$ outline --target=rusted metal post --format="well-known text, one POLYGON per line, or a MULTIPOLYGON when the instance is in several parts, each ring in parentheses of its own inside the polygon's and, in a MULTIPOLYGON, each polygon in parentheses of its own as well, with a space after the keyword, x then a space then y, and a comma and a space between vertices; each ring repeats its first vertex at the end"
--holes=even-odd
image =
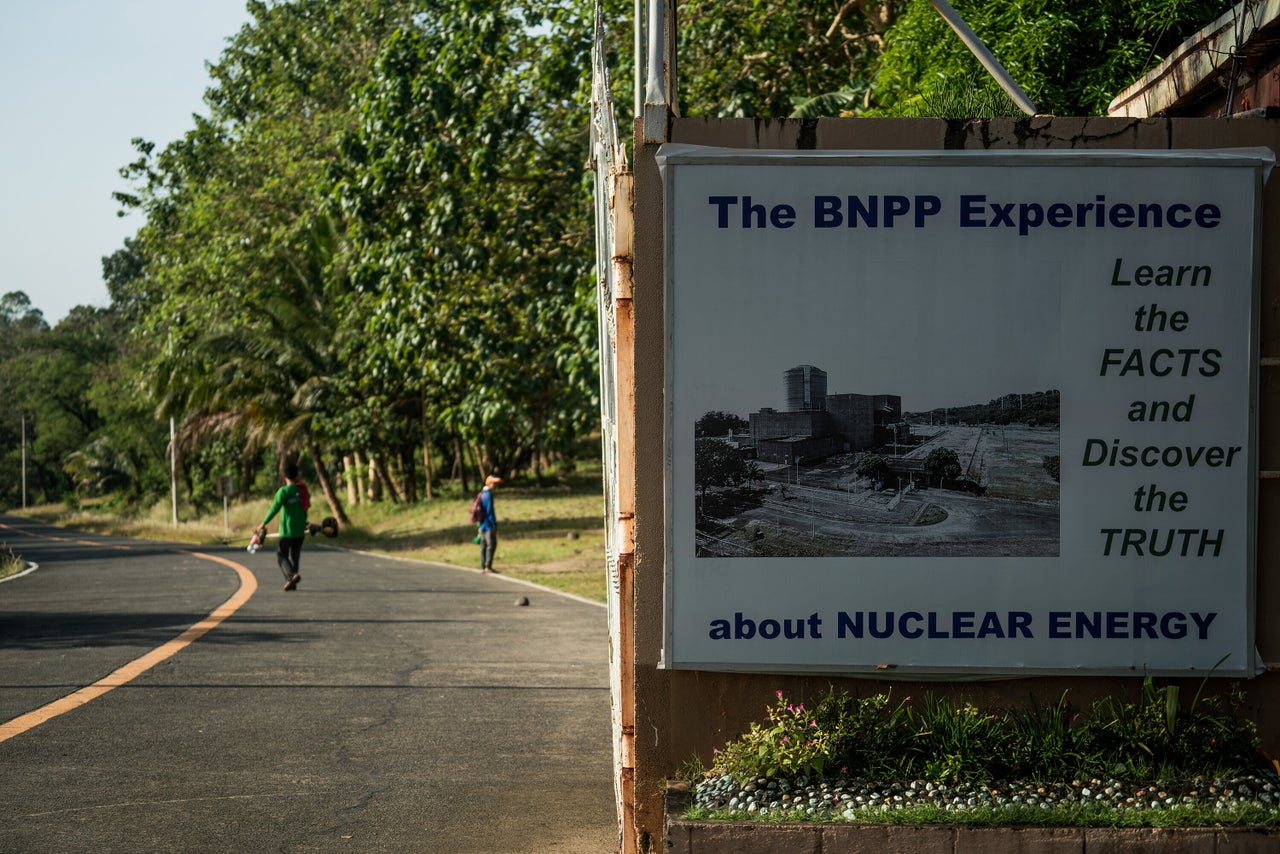
POLYGON ((618 546, 618 700, 620 707, 620 730, 616 735, 621 766, 619 784, 622 806, 622 854, 631 854, 636 850, 634 737, 635 732, 634 631, 634 524, 636 475, 635 458, 635 377, 633 291, 633 185, 631 172, 613 176, 611 199, 614 244, 612 248, 616 421, 615 431, 617 476, 616 539, 618 546))

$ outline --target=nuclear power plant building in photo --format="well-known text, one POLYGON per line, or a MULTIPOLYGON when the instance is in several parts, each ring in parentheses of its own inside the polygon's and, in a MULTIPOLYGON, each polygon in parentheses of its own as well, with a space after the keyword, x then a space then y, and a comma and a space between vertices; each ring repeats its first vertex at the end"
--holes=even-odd
POLYGON ((784 394, 787 410, 781 412, 767 407, 749 415, 750 434, 759 460, 786 464, 822 459, 842 452, 859 451, 903 440, 908 427, 902 422, 901 397, 894 395, 827 394, 827 372, 810 365, 799 365, 784 372, 784 394))

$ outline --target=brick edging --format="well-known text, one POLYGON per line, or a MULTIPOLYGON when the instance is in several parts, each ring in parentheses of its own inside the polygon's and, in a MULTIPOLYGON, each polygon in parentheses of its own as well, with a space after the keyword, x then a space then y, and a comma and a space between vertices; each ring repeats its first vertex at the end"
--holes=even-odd
POLYGON ((1054 854, 1095 854, 1102 852, 1133 854, 1280 854, 1280 830, 1245 828, 974 828, 959 826, 925 826, 837 823, 772 823, 749 821, 690 821, 680 818, 692 803, 692 794, 687 784, 673 783, 666 788, 666 854, 772 854, 783 850, 791 854, 881 854, 934 854, 941 851, 957 854, 1005 854, 1009 852, 1050 852, 1054 854))

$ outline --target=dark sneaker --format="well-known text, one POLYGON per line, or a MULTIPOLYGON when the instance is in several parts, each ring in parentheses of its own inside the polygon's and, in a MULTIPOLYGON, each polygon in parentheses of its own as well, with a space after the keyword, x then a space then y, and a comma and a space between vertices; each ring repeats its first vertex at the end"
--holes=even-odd
POLYGON ((284 591, 291 591, 295 589, 300 581, 300 575, 294 573, 284 587, 284 591))

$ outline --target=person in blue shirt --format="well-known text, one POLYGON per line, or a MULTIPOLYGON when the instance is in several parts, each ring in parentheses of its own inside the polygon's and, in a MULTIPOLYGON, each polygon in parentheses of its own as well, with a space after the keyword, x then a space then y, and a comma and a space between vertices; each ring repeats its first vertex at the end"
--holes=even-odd
POLYGON ((486 478, 485 483, 480 495, 480 501, 484 516, 478 524, 479 530, 481 564, 483 573, 490 573, 494 571, 492 566, 497 544, 497 521, 494 503, 493 488, 502 482, 501 478, 491 475, 486 478))
POLYGON ((285 485, 277 490, 270 508, 258 531, 265 536, 267 524, 280 512, 281 516, 277 561, 286 580, 284 591, 295 590, 300 582, 300 558, 302 543, 307 533, 307 510, 300 485, 299 468, 295 463, 287 463, 284 468, 285 485))

